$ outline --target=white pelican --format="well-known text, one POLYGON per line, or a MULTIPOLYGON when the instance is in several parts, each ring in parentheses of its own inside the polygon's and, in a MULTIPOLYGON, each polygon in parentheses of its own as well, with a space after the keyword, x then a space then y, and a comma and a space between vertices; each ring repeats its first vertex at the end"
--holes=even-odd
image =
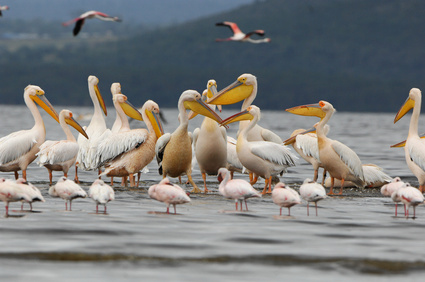
MULTIPOLYGON (((363 170, 365 186, 368 188, 375 188, 380 187, 391 181, 393 179, 389 175, 384 172, 382 168, 374 164, 363 164, 362 166, 363 170)), ((343 188, 348 187, 357 187, 354 183, 350 181, 345 181, 343 188)), ((341 181, 338 179, 334 179, 334 188, 341 186, 341 181)), ((331 183, 331 178, 326 178, 324 185, 326 187, 330 187, 331 183)))
MULTIPOLYGON (((211 98, 208 98, 206 102, 209 104, 220 105, 227 105, 239 102, 243 100, 241 107, 241 111, 246 110, 252 103, 256 97, 258 89, 257 80, 255 76, 251 74, 246 73, 239 76, 237 80, 220 91, 211 98)), ((271 131, 262 127, 257 124, 248 134, 248 141, 269 141, 281 144, 283 141, 278 135, 271 131)), ((248 126, 249 121, 240 121, 238 135, 244 127, 248 126)))
POLYGON ((168 177, 178 177, 184 174, 186 174, 190 183, 193 187, 192 193, 200 193, 201 191, 193 181, 191 176, 192 168, 192 140, 187 130, 189 119, 186 109, 190 109, 195 112, 211 118, 221 124, 221 118, 207 105, 201 100, 201 96, 196 90, 186 90, 181 95, 178 102, 179 116, 180 125, 172 134, 168 133, 161 136, 156 143, 155 150, 157 161, 159 165, 159 173, 163 175, 163 178, 168 177))
POLYGON ((26 193, 31 200, 29 201, 28 201, 24 199, 23 201, 22 199, 21 210, 23 210, 23 203, 25 202, 29 203, 31 212, 33 210, 32 203, 37 201, 44 202, 45 202, 45 200, 41 193, 41 191, 36 187, 32 184, 28 182, 24 179, 20 178, 16 180, 16 184, 26 193))
POLYGON ((344 183, 346 180, 354 182, 357 186, 364 187, 365 184, 362 164, 359 158, 355 152, 341 142, 327 138, 325 132, 325 126, 335 111, 335 110, 330 102, 321 101, 317 104, 315 104, 300 106, 288 109, 286 111, 296 114, 321 117, 321 121, 316 124, 316 131, 318 139, 319 155, 320 160, 323 166, 330 175, 331 178, 330 195, 333 195, 334 179, 341 179, 341 188, 339 193, 341 196, 344 183))
POLYGON ((400 177, 395 177, 391 182, 386 184, 382 186, 380 191, 383 196, 387 196, 392 197, 393 193, 394 195, 394 199, 393 200, 395 204, 395 216, 397 216, 398 208, 398 204, 396 203, 400 202, 397 195, 395 194, 394 193, 395 192, 406 184, 406 183, 401 180, 400 177))
POLYGON ((98 147, 97 154, 99 159, 98 166, 106 166, 102 175, 122 177, 130 177, 130 186, 136 186, 134 174, 139 172, 152 161, 155 156, 155 145, 157 140, 163 133, 162 125, 159 119, 159 107, 154 101, 150 100, 146 101, 140 112, 127 101, 127 97, 121 93, 114 95, 114 104, 118 113, 121 118, 122 126, 120 131, 116 133, 112 133, 109 137, 100 142, 98 147), (130 130, 129 124, 126 115, 145 122, 148 129, 143 128, 130 130))
POLYGON ((424 201, 424 197, 422 193, 416 188, 405 184, 400 188, 396 191, 394 193, 395 195, 393 199, 397 199, 401 201, 405 206, 405 216, 408 217, 409 215, 409 210, 410 206, 412 206, 414 211, 413 218, 417 217, 416 216, 415 212, 416 206, 423 203, 424 201))
POLYGON ((230 172, 225 168, 220 168, 218 172, 218 181, 220 182, 219 189, 219 193, 226 198, 233 199, 235 200, 236 212, 238 209, 238 200, 240 203, 240 210, 242 211, 243 207, 242 203, 244 200, 247 212, 248 210, 246 199, 254 197, 261 197, 260 193, 254 189, 250 183, 242 179, 230 179, 230 172))
MULTIPOLYGON (((227 165, 227 135, 225 127, 219 126, 217 122, 209 117, 205 117, 200 128, 196 128, 193 133, 193 143, 196 159, 200 169, 204 182, 204 192, 207 193, 208 191, 206 184, 206 174, 211 175, 217 175, 218 169, 227 165)), ((215 80, 209 80, 207 86, 208 89, 212 87, 216 89, 216 84, 215 80)), ((211 98, 214 92, 208 91, 207 94, 211 98)), ((213 105, 213 110, 215 109, 215 105, 213 105)))
POLYGON ((39 105, 57 121, 59 122, 58 114, 44 95, 44 91, 39 87, 34 85, 30 85, 25 88, 24 95, 24 99, 25 103, 31 112, 35 122, 34 126, 29 130, 23 130, 12 133, 0 139, 0 171, 7 172, 15 171, 15 178, 18 179, 18 171, 22 169, 22 177, 26 180, 26 170, 29 164, 35 160, 40 146, 45 140, 46 132, 44 123, 35 103, 39 104, 39 105))
POLYGON ((72 200, 76 199, 77 198, 83 198, 87 197, 87 193, 77 184, 73 181, 68 179, 65 177, 61 177, 55 185, 50 187, 49 191, 49 195, 53 197, 59 197, 65 200, 65 206, 67 211, 68 209, 68 200, 69 202, 69 209, 71 212, 72 208, 72 200))
POLYGON ((299 191, 302 198, 306 201, 307 201, 307 215, 309 215, 309 205, 310 201, 315 203, 316 212, 316 216, 318 215, 317 206, 317 202, 327 197, 326 192, 324 188, 321 184, 315 182, 308 178, 306 178, 300 187, 299 191))
POLYGON ((104 182, 104 181, 100 179, 96 179, 89 188, 88 195, 91 198, 95 201, 96 205, 96 213, 98 213, 98 206, 100 205, 104 205, 104 213, 106 214, 107 207, 106 206, 107 203, 115 199, 115 194, 113 188, 105 183, 104 182))
POLYGON ((5 216, 8 217, 9 215, 9 203, 11 202, 24 201, 31 202, 32 200, 28 193, 24 190, 14 181, 2 178, 0 178, 0 200, 4 202, 5 204, 5 209, 6 211, 5 216))
POLYGON ((282 208, 284 207, 288 208, 288 216, 290 216, 290 208, 293 206, 301 203, 300 194, 299 196, 298 192, 291 188, 286 186, 284 183, 280 182, 275 185, 275 186, 272 192, 272 199, 274 203, 280 207, 280 215, 282 215, 282 208))
POLYGON ((73 35, 76 36, 80 31, 85 22, 86 19, 90 19, 95 18, 105 21, 109 21, 120 22, 122 20, 117 17, 112 17, 104 13, 96 11, 87 11, 78 17, 67 22, 62 23, 62 25, 67 26, 71 24, 75 23, 75 25, 73 31, 73 35))
POLYGON ((218 42, 225 41, 238 41, 242 42, 259 43, 267 43, 271 41, 270 38, 258 39, 256 39, 250 38, 255 34, 260 36, 264 36, 265 34, 264 30, 255 30, 250 32, 246 34, 242 32, 236 23, 232 22, 224 21, 226 22, 222 22, 216 23, 216 26, 226 26, 230 28, 233 34, 231 37, 223 39, 220 38, 215 40, 218 42))
MULTIPOLYGON (((405 156, 406 162, 409 168, 412 172, 417 178, 420 186, 419 187, 420 192, 425 192, 425 141, 421 139, 418 133, 418 122, 421 110, 421 91, 416 88, 412 88, 409 93, 409 96, 398 112, 394 120, 394 124, 399 120, 408 112, 413 108, 413 112, 411 117, 408 134, 404 148, 405 152, 405 156)), ((397 148, 397 144, 393 146, 397 148)))
POLYGON ((89 93, 93 103, 94 111, 90 124, 85 129, 86 134, 89 136, 89 139, 79 133, 78 139, 79 151, 77 156, 76 165, 75 180, 78 184, 77 166, 85 170, 94 170, 97 168, 95 155, 99 142, 105 138, 110 134, 110 130, 107 129, 106 123, 103 114, 107 115, 107 109, 98 87, 99 80, 96 76, 90 75, 88 78, 88 85, 89 93))
POLYGON ((158 201, 163 202, 167 205, 166 213, 169 214, 169 208, 170 204, 174 206, 174 212, 176 215, 176 204, 184 204, 190 202, 190 199, 186 192, 179 186, 171 183, 168 178, 164 178, 157 184, 153 185, 149 187, 148 191, 149 197, 158 201))
POLYGON ((50 185, 52 185, 52 171, 63 171, 65 177, 68 177, 68 169, 75 164, 79 148, 75 138, 69 129, 68 124, 72 126, 84 136, 88 139, 88 137, 83 128, 75 120, 71 111, 64 109, 59 113, 59 122, 67 138, 66 140, 55 141, 49 140, 44 142, 40 147, 40 151, 36 154, 39 158, 38 165, 46 167, 49 173, 49 177, 50 185))
POLYGON ((6 4, 5 6, 0 6, 0 18, 2 15, 2 11, 9 10, 9 8, 6 4))
POLYGON ((250 123, 240 131, 237 141, 236 149, 238 157, 243 166, 247 168, 250 172, 254 173, 255 177, 251 182, 251 185, 257 181, 258 176, 265 178, 265 186, 262 194, 271 193, 272 176, 276 175, 286 170, 287 167, 295 165, 295 160, 298 158, 290 152, 289 148, 281 144, 277 144, 273 142, 261 141, 248 141, 247 138, 248 132, 256 125, 260 118, 260 109, 253 105, 245 110, 228 118, 222 122, 222 126, 237 121, 251 119, 250 123))

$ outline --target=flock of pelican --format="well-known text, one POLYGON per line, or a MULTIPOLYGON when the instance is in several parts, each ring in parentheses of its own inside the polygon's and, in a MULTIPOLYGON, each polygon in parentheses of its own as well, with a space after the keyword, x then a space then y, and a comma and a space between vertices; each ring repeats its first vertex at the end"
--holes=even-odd
POLYGON ((194 90, 186 90, 181 94, 177 104, 179 125, 172 133, 164 133, 159 115, 160 111, 158 104, 151 100, 147 100, 139 112, 121 92, 121 86, 118 82, 111 85, 112 98, 116 113, 116 119, 112 128, 107 128, 105 120, 107 113, 105 103, 98 86, 99 79, 92 75, 88 77, 88 89, 94 108, 92 117, 88 126, 83 127, 74 119, 71 111, 64 109, 58 115, 39 86, 29 85, 24 89, 24 100, 34 119, 33 129, 14 132, 0 139, 0 171, 14 172, 16 181, 0 179, 0 199, 6 202, 6 214, 10 201, 21 201, 32 203, 33 197, 17 186, 27 185, 37 189, 27 183, 27 167, 38 157, 38 164, 48 169, 50 186, 52 183, 52 171, 62 171, 64 175, 49 191, 49 195, 63 198, 70 203, 75 198, 88 196, 79 185, 77 168, 90 171, 97 171, 99 180, 94 181, 89 193, 97 205, 106 203, 114 199, 113 189, 99 178, 103 175, 122 178, 122 184, 126 186, 128 177, 132 187, 139 185, 140 174, 155 157, 163 180, 149 189, 149 196, 167 204, 167 214, 171 205, 182 204, 191 201, 186 192, 177 185, 170 182, 169 177, 180 178, 185 175, 193 188, 191 193, 201 192, 192 178, 193 158, 199 167, 204 181, 204 193, 208 193, 206 175, 218 175, 220 195, 235 200, 237 210, 239 201, 241 210, 243 200, 248 211, 246 199, 271 193, 274 204, 287 208, 300 203, 302 198, 306 201, 315 203, 317 216, 317 201, 325 198, 325 173, 330 175, 329 195, 334 195, 334 187, 340 187, 339 196, 348 183, 357 187, 382 186, 382 194, 391 196, 394 201, 405 203, 405 215, 408 216, 408 207, 422 203, 425 184, 425 143, 418 134, 418 124, 421 102, 421 91, 413 87, 408 98, 395 117, 395 123, 413 108, 407 140, 399 143, 393 147, 405 147, 406 163, 420 183, 419 190, 390 177, 374 164, 363 164, 355 152, 341 142, 328 138, 329 128, 327 124, 336 111, 331 103, 325 101, 290 108, 285 111, 298 115, 319 117, 320 121, 308 130, 295 130, 285 142, 273 132, 259 125, 261 110, 253 104, 258 90, 256 77, 251 74, 242 74, 235 82, 218 92, 216 80, 209 80, 203 95, 194 90), (312 164, 314 171, 313 180, 306 179, 300 188, 300 195, 280 181, 272 190, 272 180, 286 172, 287 167, 295 166, 298 158, 288 148, 289 143, 303 159, 312 164), (46 131, 37 104, 53 117, 61 126, 66 136, 65 140, 45 141, 46 131), (220 111, 222 106, 242 102, 241 111, 223 120, 215 111, 216 106, 220 111), (198 114, 205 116, 201 126, 192 133, 188 132, 189 121, 198 114), (239 130, 235 139, 227 135, 226 128, 235 122, 239 122, 239 130), (143 121, 147 127, 131 129, 128 117, 143 121), (253 187, 260 176, 266 180, 262 193, 257 192, 253 187), (249 182, 241 179, 233 179, 234 172, 245 172, 249 174, 249 182), (75 164, 75 181, 68 179, 68 171, 75 164), (324 169, 322 184, 317 183, 319 167, 324 169), (68 126, 75 128, 79 133, 77 141, 68 126), (11 192, 11 187, 16 188, 16 193, 11 192), (138 175, 137 185, 134 175, 138 175), (397 185, 397 189, 389 188, 397 185), (18 177, 21 170, 22 178, 18 177))

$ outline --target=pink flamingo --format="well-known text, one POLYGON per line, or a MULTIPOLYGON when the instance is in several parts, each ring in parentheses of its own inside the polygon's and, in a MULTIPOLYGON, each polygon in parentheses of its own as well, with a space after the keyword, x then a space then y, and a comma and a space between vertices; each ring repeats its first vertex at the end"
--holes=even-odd
POLYGON ((242 201, 245 201, 246 211, 248 210, 246 199, 253 197, 261 197, 260 193, 254 189, 250 183, 242 179, 230 179, 230 172, 225 168, 220 168, 218 171, 218 181, 220 182, 219 189, 219 193, 223 195, 224 197, 229 198, 235 200, 236 210, 238 210, 238 200, 240 203, 240 210, 242 211, 243 207, 242 206, 242 201))
POLYGON ((216 23, 216 26, 226 26, 230 28, 233 33, 231 37, 223 39, 216 39, 217 42, 224 41, 238 41, 242 42, 261 43, 267 43, 271 41, 271 39, 270 38, 258 39, 252 39, 251 36, 255 34, 262 36, 265 34, 264 30, 255 30, 250 32, 246 34, 242 32, 236 23, 232 22, 224 21, 225 22, 216 23))
POLYGON ((322 185, 311 180, 312 179, 306 178, 300 188, 300 194, 303 199, 307 201, 307 215, 309 215, 309 202, 315 202, 316 216, 318 215, 317 206, 317 202, 327 197, 326 192, 326 191, 322 185))
POLYGON ((96 213, 98 213, 98 206, 100 205, 104 205, 104 212, 106 215, 106 209, 107 211, 106 204, 109 202, 115 199, 115 194, 113 188, 105 183, 104 181, 100 179, 96 179, 92 184, 88 192, 88 196, 94 200, 96 204, 96 213))
POLYGON ((87 194, 80 186, 73 181, 65 177, 61 177, 55 185, 50 187, 49 191, 49 195, 53 196, 54 197, 59 197, 65 200, 65 206, 67 211, 68 209, 68 200, 70 204, 70 212, 72 209, 72 200, 76 199, 77 198, 84 198, 88 195, 87 194))
POLYGON ((423 203, 424 201, 424 197, 422 193, 416 188, 411 186, 407 183, 392 194, 395 196, 391 195, 394 201, 394 198, 399 199, 405 206, 405 216, 408 217, 409 215, 409 209, 411 205, 413 208, 413 213, 414 211, 413 218, 415 218, 416 217, 415 212, 416 206, 423 203))
POLYGON ((179 186, 171 183, 168 178, 164 178, 157 184, 153 185, 149 187, 148 193, 151 198, 156 200, 162 202, 166 203, 167 207, 166 213, 169 214, 169 208, 170 204, 174 206, 174 214, 176 214, 176 204, 184 204, 190 202, 190 199, 186 192, 179 186))
POLYGON ((392 198, 395 204, 395 216, 397 216, 398 210, 398 202, 402 202, 401 201, 396 194, 394 194, 394 191, 395 192, 403 186, 407 184, 401 180, 400 177, 395 177, 390 183, 386 184, 381 187, 381 194, 384 196, 388 196, 392 197, 393 193, 394 195, 394 198, 392 198))
POLYGON ((6 5, 4 6, 0 6, 0 18, 2 15, 2 11, 7 10, 10 8, 6 5))
POLYGON ((122 22, 120 21, 122 20, 117 17, 112 17, 104 13, 96 11, 87 11, 78 17, 67 22, 61 23, 65 26, 75 23, 75 25, 73 31, 73 35, 76 36, 80 31, 85 22, 86 19, 90 19, 95 18, 105 21, 109 21, 122 22))
POLYGON ((30 202, 32 200, 29 196, 18 184, 11 180, 7 180, 3 178, 0 178, 0 200, 4 202, 5 204, 6 213, 5 216, 8 217, 9 215, 9 203, 11 202, 24 201, 30 202))
POLYGON ((290 208, 295 205, 301 203, 300 195, 293 189, 289 187, 286 187, 284 183, 280 182, 275 185, 273 190, 272 193, 272 199, 275 204, 279 206, 280 206, 280 215, 282 215, 282 207, 284 207, 288 208, 288 216, 290 216, 290 208))

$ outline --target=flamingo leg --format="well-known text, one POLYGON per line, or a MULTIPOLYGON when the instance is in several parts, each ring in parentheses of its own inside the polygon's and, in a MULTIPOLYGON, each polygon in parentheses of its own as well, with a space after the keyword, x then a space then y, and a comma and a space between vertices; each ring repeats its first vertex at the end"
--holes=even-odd
POLYGON ((176 214, 176 204, 173 204, 174 208, 174 214, 176 214))
POLYGON ((167 205, 167 208, 166 213, 169 214, 169 205, 167 205))
POLYGON ((280 207, 280 217, 282 214, 282 207, 280 207))
POLYGON ((66 210, 68 210, 67 200, 65 203, 66 210))
POLYGON ((96 213, 98 213, 98 204, 96 204, 96 213))
POLYGON ((242 200, 239 200, 240 204, 240 211, 243 211, 243 207, 242 200))
POLYGON ((106 214, 107 210, 106 203, 104 206, 104 214, 106 214))
POLYGON ((290 216, 290 207, 288 207, 288 216, 290 216))
POLYGON ((309 202, 307 202, 307 216, 309 216, 309 202))
POLYGON ((396 202, 395 204, 395 217, 397 217, 398 210, 398 206, 396 202))
POLYGON ((245 204, 246 208, 246 211, 248 211, 248 208, 246 199, 244 199, 245 204))
POLYGON ((9 202, 6 202, 6 207, 5 205, 6 213, 7 214, 5 214, 7 218, 9 215, 9 202))
POLYGON ((206 173, 204 172, 203 171, 202 176, 204 183, 204 193, 207 194, 208 192, 208 190, 206 184, 206 173))
POLYGON ((235 200, 236 212, 238 209, 238 200, 235 200))
POLYGON ((72 211, 72 202, 71 199, 69 203, 70 203, 69 207, 70 205, 70 209, 68 210, 72 211))
POLYGON ((315 202, 316 216, 318 216, 318 213, 317 202, 315 202))
POLYGON ((21 211, 23 211, 23 207, 24 203, 22 201, 21 203, 21 211))
POLYGON ((48 169, 49 177, 49 185, 52 185, 52 170, 50 169, 48 169))

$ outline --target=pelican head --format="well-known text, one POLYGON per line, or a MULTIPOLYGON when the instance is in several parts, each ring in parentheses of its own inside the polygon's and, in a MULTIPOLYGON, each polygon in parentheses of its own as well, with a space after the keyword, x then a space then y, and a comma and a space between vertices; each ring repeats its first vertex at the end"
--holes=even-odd
POLYGON ((65 109, 60 112, 60 119, 62 119, 63 118, 66 123, 74 128, 79 132, 85 137, 88 139, 89 138, 88 136, 80 124, 73 118, 73 113, 70 111, 65 109))
POLYGON ((25 88, 24 93, 24 97, 27 96, 41 107, 59 123, 59 117, 56 111, 51 104, 44 95, 46 93, 39 86, 33 85, 29 85, 25 88))
POLYGON ((117 83, 112 83, 111 87, 111 91, 112 95, 118 94, 119 92, 119 94, 123 93, 121 91, 121 87, 120 83, 116 82, 117 83))
POLYGON ((415 101, 420 101, 421 99, 421 91, 417 88, 412 88, 409 93, 409 95, 408 97, 398 112, 394 120, 394 124, 395 123, 399 120, 415 106, 415 101))
POLYGON ((113 100, 114 104, 117 103, 120 105, 126 115, 134 119, 138 120, 143 121, 143 118, 140 112, 127 100, 127 96, 126 96, 123 94, 118 93, 113 96, 113 100))
POLYGON ((198 114, 200 114, 208 117, 214 120, 219 123, 221 123, 222 119, 215 112, 215 111, 202 101, 202 98, 200 93, 194 90, 185 90, 181 95, 179 99, 178 105, 183 105, 185 109, 191 110, 198 114))
POLYGON ((164 132, 161 121, 160 120, 160 110, 158 104, 151 100, 147 100, 149 101, 146 101, 142 108, 142 111, 144 111, 147 117, 151 123, 158 139, 160 137, 164 134, 164 132))
POLYGON ((106 105, 98 87, 99 80, 96 76, 90 75, 88 78, 88 82, 90 86, 92 86, 94 90, 98 101, 105 115, 107 116, 107 112, 106 105))
POLYGON ((237 80, 226 87, 219 92, 213 97, 208 99, 207 102, 208 104, 223 105, 227 105, 236 103, 249 98, 254 101, 255 97, 250 97, 253 94, 257 92, 253 90, 257 85, 257 80, 255 76, 251 74, 246 73, 239 76, 237 80))
POLYGON ((220 124, 224 126, 226 125, 235 122, 245 120, 251 120, 255 118, 257 118, 257 120, 259 120, 261 116, 260 110, 257 106, 253 105, 252 105, 247 108, 247 109, 242 111, 227 118, 220 124))

